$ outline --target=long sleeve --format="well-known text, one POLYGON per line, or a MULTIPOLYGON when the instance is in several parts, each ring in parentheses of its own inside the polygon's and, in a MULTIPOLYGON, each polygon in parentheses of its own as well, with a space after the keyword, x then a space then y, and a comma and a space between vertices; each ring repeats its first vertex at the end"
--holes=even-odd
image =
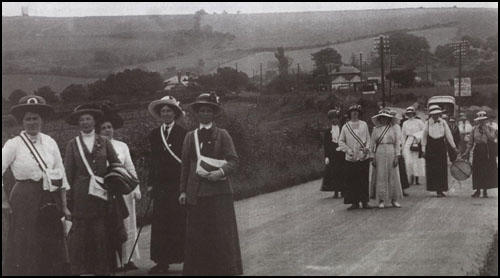
POLYGON ((190 158, 190 154, 193 143, 191 141, 191 137, 192 137, 190 133, 189 133, 185 136, 182 149, 182 156, 181 161, 182 159, 181 168, 180 189, 180 193, 184 193, 186 192, 187 184, 190 173, 190 165, 191 163, 190 158))
POLYGON ((467 155, 471 151, 474 146, 475 129, 474 128, 472 132, 471 139, 467 142, 467 146, 466 149, 464 153, 467 155))
POLYGON ((422 147, 422 151, 425 153, 426 150, 427 138, 429 132, 428 127, 429 129, 429 123, 428 120, 424 128, 423 133, 422 139, 421 142, 422 147))
POLYGON ((397 156, 401 154, 401 132, 402 134, 400 126, 396 124, 392 127, 395 129, 395 155, 397 156))
POLYGON ((366 146, 364 146, 368 149, 370 149, 371 144, 370 140, 371 141, 370 135, 367 123, 366 122, 362 122, 363 126, 363 128, 365 131, 365 138, 362 139, 366 142, 366 146))
POLYGON ((402 144, 405 144, 408 136, 409 135, 407 129, 407 124, 404 124, 407 122, 403 123, 402 127, 402 131, 401 134, 402 132, 401 140, 402 144))
POLYGON ((111 142, 111 141, 106 139, 105 141, 107 150, 107 159, 110 164, 113 163, 122 163, 119 159, 115 150, 111 142))
POLYGON ((3 181, 3 176, 7 169, 8 169, 15 159, 16 150, 12 140, 8 140, 2 148, 2 187, 4 186, 3 181))
POLYGON ((375 126, 373 130, 372 130, 370 146, 370 157, 374 158, 375 156, 375 151, 376 142, 375 142, 377 138, 375 138, 377 131, 376 133, 376 128, 375 126))
POLYGON ((73 147, 73 140, 71 140, 66 144, 64 163, 65 171, 67 180, 70 185, 73 185, 75 176, 74 166, 75 164, 74 152, 73 147))
POLYGON ((453 136, 449 127, 445 120, 444 122, 443 120, 444 132, 445 132, 445 136, 449 144, 454 148, 456 148, 455 142, 454 141, 453 136))
POLYGON ((341 130, 339 138, 339 145, 340 149, 344 152, 346 152, 350 149, 348 145, 347 146, 346 129, 345 124, 344 124, 341 130))
POLYGON ((237 155, 233 141, 231 137, 227 131, 225 130, 221 130, 222 144, 222 150, 224 154, 224 157, 227 162, 227 164, 222 167, 221 167, 223 171, 225 176, 228 176, 232 174, 236 169, 238 165, 239 159, 238 155, 237 155))
POLYGON ((57 169, 62 172, 63 176, 62 184, 62 188, 66 190, 69 190, 70 188, 66 174, 66 173, 62 158, 59 148, 56 142, 54 141, 53 140, 54 147, 53 145, 54 157, 54 168, 57 169))
POLYGON ((125 147, 124 151, 124 155, 125 155, 123 163, 125 168, 126 169, 136 177, 137 177, 137 173, 131 157, 130 151, 128 146, 125 143, 124 147, 125 147))

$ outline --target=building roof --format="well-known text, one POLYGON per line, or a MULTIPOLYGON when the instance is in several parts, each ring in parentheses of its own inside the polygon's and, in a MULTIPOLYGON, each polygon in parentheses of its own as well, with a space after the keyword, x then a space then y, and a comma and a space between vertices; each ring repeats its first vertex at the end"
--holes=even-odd
POLYGON ((332 72, 331 70, 330 74, 335 75, 355 74, 360 74, 360 70, 355 67, 351 65, 342 65, 338 67, 338 71, 336 67, 333 67, 332 72))

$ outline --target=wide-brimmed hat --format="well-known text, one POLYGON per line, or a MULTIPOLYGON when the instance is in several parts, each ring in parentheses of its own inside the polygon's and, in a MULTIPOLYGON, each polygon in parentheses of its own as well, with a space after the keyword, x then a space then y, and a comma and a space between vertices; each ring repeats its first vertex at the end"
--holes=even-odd
POLYGON ((439 106, 437 105, 431 105, 429 108, 429 115, 440 114, 444 113, 443 112, 439 106))
POLYGON ((183 115, 184 115, 184 111, 182 109, 180 105, 180 102, 175 99, 174 97, 170 96, 166 96, 161 98, 161 99, 153 101, 149 104, 148 109, 148 110, 153 117, 159 120, 161 120, 160 113, 160 108, 166 105, 167 105, 174 110, 176 114, 176 118, 178 118, 183 115))
POLYGON ((412 106, 410 106, 406 108, 405 114, 416 114, 416 111, 414 107, 412 106))
POLYGON ((44 119, 48 118, 54 114, 54 110, 52 106, 48 105, 43 97, 34 95, 25 96, 20 99, 17 105, 13 106, 9 112, 15 117, 18 122, 22 122, 24 116, 26 112, 32 112, 40 115, 44 119))
POLYGON ((371 118, 373 123, 378 126, 379 124, 380 126, 379 118, 382 117, 386 117, 391 119, 392 120, 394 119, 395 115, 395 113, 386 108, 383 108, 375 115, 371 118))
POLYGON ((328 111, 327 114, 328 119, 339 118, 340 118, 340 111, 336 109, 332 109, 328 111))
POLYGON ((101 110, 104 116, 100 117, 98 125, 102 125, 105 122, 110 122, 113 127, 113 129, 118 129, 122 127, 123 127, 124 122, 122 117, 115 111, 112 108, 113 105, 110 103, 105 103, 101 105, 101 110))
POLYGON ((485 111, 481 111, 477 112, 476 116, 478 116, 473 120, 476 121, 484 120, 488 119, 487 114, 485 111))
POLYGON ((208 93, 204 93, 200 94, 192 104, 190 104, 190 107, 196 112, 198 111, 199 107, 204 106, 204 105, 212 107, 215 111, 216 114, 220 113, 222 110, 220 103, 220 97, 214 92, 210 92, 208 93))
POLYGON ((103 116, 103 112, 101 110, 97 105, 93 104, 85 104, 77 106, 67 119, 67 123, 71 125, 78 125, 80 116, 85 115, 83 114, 88 114, 93 116, 96 123, 100 121, 102 116, 103 116))
POLYGON ((362 109, 361 105, 357 104, 354 104, 350 106, 349 107, 347 111, 348 114, 350 114, 350 112, 355 111, 357 111, 361 113, 362 112, 361 108, 362 109))

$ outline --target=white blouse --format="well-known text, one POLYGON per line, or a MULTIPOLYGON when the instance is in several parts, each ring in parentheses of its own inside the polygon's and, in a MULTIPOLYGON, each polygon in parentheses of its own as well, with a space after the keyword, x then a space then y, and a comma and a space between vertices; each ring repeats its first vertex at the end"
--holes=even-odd
MULTIPOLYGON (((16 136, 16 137, 9 139, 2 148, 2 177, 6 170, 10 167, 16 180, 30 180, 38 181, 43 178, 42 171, 36 161, 20 136, 16 136)), ((63 177, 62 188, 69 190, 70 188, 66 176, 59 148, 54 139, 47 135, 40 132, 36 137, 27 135, 37 150, 43 158, 49 169, 57 169, 63 173, 63 177)), ((2 188, 3 186, 3 179, 2 181, 2 188)))
POLYGON ((440 138, 444 136, 450 145, 454 148, 456 148, 451 131, 448 125, 445 120, 439 119, 435 121, 431 118, 426 122, 425 126, 422 141, 422 148, 425 153, 425 149, 427 142, 427 136, 428 134, 431 138, 436 139, 440 138))
MULTIPOLYGON (((416 137, 417 133, 423 131, 425 127, 425 125, 423 121, 419 119, 415 118, 410 118, 403 123, 402 130, 402 143, 404 144, 406 141, 408 137, 416 137)), ((409 139, 413 140, 412 138, 409 139)))
MULTIPOLYGON (((138 178, 136 170, 132 160, 131 157, 128 145, 124 142, 113 139, 111 140, 110 140, 120 162, 122 162, 125 168, 126 169, 136 177, 138 178)), ((140 186, 137 186, 135 190, 136 191, 140 192, 140 186)))
POLYGON ((352 128, 354 133, 360 138, 366 149, 370 150, 370 136, 367 123, 361 120, 360 120, 356 122, 350 121, 343 126, 340 133, 339 140, 339 150, 346 152, 346 160, 353 162, 359 161, 363 161, 369 158, 369 153, 365 154, 362 150, 362 147, 358 141, 352 136, 347 127, 348 123, 352 128))
POLYGON ((332 127, 330 131, 331 132, 332 140, 333 143, 338 143, 338 141, 340 134, 340 129, 338 125, 332 125, 332 127))
POLYGON ((94 146, 95 140, 95 130, 91 130, 93 131, 89 133, 80 132, 82 137, 82 140, 86 147, 89 152, 92 152, 94 146))

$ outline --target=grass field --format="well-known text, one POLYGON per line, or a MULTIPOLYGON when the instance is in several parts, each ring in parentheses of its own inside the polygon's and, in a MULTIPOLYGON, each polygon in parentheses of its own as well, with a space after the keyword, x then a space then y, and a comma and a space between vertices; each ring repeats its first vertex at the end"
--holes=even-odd
POLYGON ((39 88, 45 86, 50 86, 53 90, 60 93, 63 89, 72 84, 84 84, 89 83, 96 80, 94 79, 79 78, 48 75, 18 74, 2 74, 2 97, 7 98, 11 92, 17 89, 20 89, 26 92, 30 93, 39 88))

